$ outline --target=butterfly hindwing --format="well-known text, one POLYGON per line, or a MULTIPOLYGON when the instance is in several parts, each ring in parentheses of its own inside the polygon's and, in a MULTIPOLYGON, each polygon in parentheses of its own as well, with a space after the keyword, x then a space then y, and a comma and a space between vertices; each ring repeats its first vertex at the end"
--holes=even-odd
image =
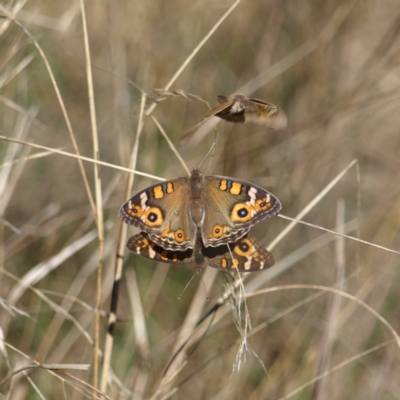
POLYGON ((163 248, 150 239, 149 235, 143 232, 136 235, 130 237, 127 243, 127 247, 131 252, 140 256, 151 260, 173 264, 188 264, 192 262, 193 249, 187 249, 183 251, 177 251, 167 250, 163 248))
POLYGON ((274 259, 271 253, 260 246, 256 240, 250 236, 247 235, 233 243, 219 247, 226 247, 227 251, 223 254, 215 255, 214 257, 210 257, 209 251, 211 254, 213 248, 205 248, 204 254, 207 259, 207 264, 210 266, 220 270, 229 271, 237 270, 241 272, 252 272, 261 271, 274 265, 274 259))
POLYGON ((184 251, 176 251, 166 250, 152 241, 146 233, 141 233, 128 238, 127 247, 131 252, 144 258, 160 262, 175 264, 186 264, 193 263, 196 270, 199 271, 206 265, 225 271, 256 272, 270 267, 275 263, 272 254, 260 246, 254 239, 247 235, 233 243, 226 245, 222 245, 215 247, 204 247, 200 238, 196 243, 194 249, 188 249, 184 251))

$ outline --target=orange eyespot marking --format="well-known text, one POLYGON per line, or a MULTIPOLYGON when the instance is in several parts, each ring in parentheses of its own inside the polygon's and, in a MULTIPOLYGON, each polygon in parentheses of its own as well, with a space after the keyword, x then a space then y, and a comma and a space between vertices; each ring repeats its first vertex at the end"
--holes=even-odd
POLYGON ((221 266, 222 268, 226 268, 227 266, 227 261, 224 257, 222 260, 221 258, 221 266))
POLYGON ((231 268, 233 269, 237 269, 239 265, 239 261, 236 259, 232 259, 232 264, 231 268))
POLYGON ((245 203, 236 203, 232 209, 231 214, 230 212, 230 217, 233 222, 246 222, 252 219, 251 210, 252 212, 252 207, 245 203))
POLYGON ((256 201, 254 208, 258 211, 263 211, 268 209, 272 206, 271 202, 267 201, 267 198, 263 198, 256 201))
POLYGON ((248 238, 244 238, 246 239, 242 239, 239 244, 237 244, 234 248, 234 253, 240 256, 245 256, 252 255, 252 254, 254 251, 252 243, 248 238))
POLYGON ((130 216, 135 217, 139 217, 143 214, 143 210, 142 210, 141 206, 135 204, 131 204, 129 208, 128 207, 126 211, 130 216))
POLYGON ((167 250, 163 250, 160 254, 161 259, 166 260, 168 260, 168 252, 167 250))
POLYGON ((144 213, 144 220, 145 224, 149 227, 155 227, 160 226, 163 224, 164 220, 163 215, 160 209, 156 207, 152 207, 144 213))
POLYGON ((239 195, 242 189, 242 184, 241 184, 237 182, 232 182, 232 185, 230 189, 230 193, 234 195, 239 195))
POLYGON ((184 232, 183 229, 179 229, 173 233, 176 241, 179 243, 180 243, 184 242, 185 238, 184 236, 184 232))
POLYGON ((223 235, 225 228, 223 226, 219 225, 215 225, 212 230, 212 237, 215 238, 219 238, 223 235))
POLYGON ((170 221, 167 225, 166 229, 161 233, 161 236, 164 237, 168 236, 168 235, 170 231, 171 224, 170 221))
POLYGON ((174 192, 174 187, 172 183, 170 182, 169 182, 166 187, 166 190, 167 194, 170 194, 174 192))
POLYGON ((220 185, 219 189, 223 191, 226 191, 227 189, 227 180, 223 179, 225 180, 222 180, 220 181, 220 185))
POLYGON ((164 197, 164 192, 162 186, 155 186, 157 187, 153 188, 153 195, 155 199, 160 199, 164 197))

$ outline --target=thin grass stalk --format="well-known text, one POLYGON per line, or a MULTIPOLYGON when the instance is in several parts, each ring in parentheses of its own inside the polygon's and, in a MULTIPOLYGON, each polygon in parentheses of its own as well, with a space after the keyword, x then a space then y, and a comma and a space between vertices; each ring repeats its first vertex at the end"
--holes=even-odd
POLYGON ((45 157, 52 154, 53 153, 49 151, 45 151, 45 152, 36 153, 31 155, 19 158, 15 160, 6 162, 0 165, 0 169, 11 166, 20 162, 24 162, 26 161, 35 159, 45 157))
POLYGON ((151 115, 151 117, 153 121, 167 142, 170 148, 177 158, 181 164, 188 175, 189 176, 191 175, 190 171, 182 157, 179 153, 167 134, 159 122, 158 119, 151 115))
MULTIPOLYGON (((16 111, 21 114, 26 116, 31 117, 31 116, 28 111, 27 111, 22 107, 14 102, 1 95, 0 96, 0 102, 6 105, 11 109, 16 111)), ((37 119, 33 119, 33 124, 44 130, 48 128, 47 127, 37 119)))
POLYGON ((24 374, 28 382, 30 383, 34 390, 37 394, 42 400, 47 400, 31 378, 25 373, 24 374))
POLYGON ((327 232, 346 238, 358 242, 356 243, 361 243, 392 253, 400 255, 400 251, 399 251, 372 243, 364 240, 359 239, 356 237, 351 236, 343 234, 340 233, 320 226, 303 221, 294 218, 286 217, 288 216, 278 215, 282 218, 308 226, 327 232))
MULTIPOLYGON (((100 316, 101 294, 104 244, 104 220, 103 211, 102 188, 99 165, 94 164, 94 179, 95 187, 96 209, 95 217, 97 222, 99 247, 97 277, 96 306, 95 331, 94 360, 93 385, 96 389, 98 386, 100 338, 100 316)), ((90 50, 87 27, 84 1, 80 0, 81 13, 82 17, 83 34, 85 53, 89 103, 93 144, 94 160, 100 160, 95 104, 94 95, 93 79, 92 75, 90 50)))
MULTIPOLYGON (((333 296, 330 300, 328 315, 321 343, 321 350, 319 353, 317 363, 317 377, 329 368, 332 356, 333 346, 336 339, 338 327, 338 318, 341 300, 340 296, 333 296)), ((345 284, 345 242, 344 238, 340 236, 336 236, 336 241, 335 258, 337 268, 336 269, 336 283, 337 289, 343 291, 345 284)), ((328 398, 327 384, 326 379, 322 378, 316 382, 312 395, 312 399, 323 400, 328 398)), ((338 232, 343 234, 344 221, 345 215, 345 205, 343 199, 339 199, 337 203, 336 229, 338 232)))
MULTIPOLYGON (((120 284, 122 276, 123 262, 123 255, 125 249, 128 225, 121 220, 119 221, 119 232, 117 246, 117 251, 115 259, 114 278, 112 293, 111 298, 110 313, 108 321, 107 332, 105 341, 103 365, 101 380, 101 391, 105 393, 107 392, 107 386, 114 338, 113 333, 116 320, 116 316, 120 284)), ((140 137, 143 129, 143 119, 146 95, 142 92, 140 110, 136 136, 129 163, 129 170, 136 168, 140 137)), ((127 175, 124 193, 123 203, 125 202, 131 192, 134 180, 134 174, 131 173, 127 175)))
POLYGON ((17 143, 23 145, 49 151, 53 153, 59 154, 73 158, 79 159, 85 161, 95 164, 104 166, 127 172, 146 177, 152 179, 156 180, 161 181, 165 180, 165 178, 160 177, 150 174, 138 171, 128 168, 105 162, 87 157, 81 156, 75 154, 60 150, 40 145, 25 141, 14 139, 4 136, 0 135, 0 140, 17 143))
MULTIPOLYGON (((45 65, 52 83, 65 120, 70 137, 75 151, 78 156, 80 155, 79 149, 77 144, 70 120, 59 89, 50 65, 47 58, 40 45, 32 35, 5 7, 0 4, 0 10, 6 17, 12 21, 30 38, 37 49, 44 62, 45 65)), ((87 192, 88 197, 93 214, 95 217, 95 207, 93 198, 91 193, 90 188, 86 174, 84 169, 83 164, 79 159, 78 163, 80 168, 84 183, 85 188, 87 192)))
POLYGON ((133 321, 138 353, 138 372, 136 380, 135 387, 133 391, 134 395, 142 399, 143 397, 149 376, 151 357, 151 352, 149 343, 145 317, 143 309, 143 303, 141 299, 136 277, 134 269, 130 269, 126 271, 127 287, 129 287, 128 293, 130 301, 132 313, 132 319, 133 321))

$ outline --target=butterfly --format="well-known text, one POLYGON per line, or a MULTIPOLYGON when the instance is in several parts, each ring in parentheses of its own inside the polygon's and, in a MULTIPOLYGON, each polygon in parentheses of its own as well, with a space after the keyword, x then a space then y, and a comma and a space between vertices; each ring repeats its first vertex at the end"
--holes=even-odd
POLYGON ((261 124, 272 130, 280 130, 285 128, 287 124, 287 118, 285 113, 277 106, 261 100, 253 98, 247 98, 244 94, 236 93, 228 96, 222 95, 217 96, 220 105, 210 110, 209 114, 205 118, 212 116, 216 116, 230 122, 241 123, 245 123, 249 122, 261 124))
POLYGON ((142 232, 129 238, 127 243, 127 247, 131 252, 140 256, 151 260, 173 264, 186 264, 193 263, 197 272, 200 272, 205 265, 208 265, 219 270, 230 271, 237 270, 241 272, 249 272, 260 271, 270 267, 275 263, 272 254, 263 248, 253 239, 246 235, 235 242, 215 247, 204 247, 200 237, 198 235, 194 248, 183 251, 175 251, 167 250, 153 242, 146 233, 142 232))
POLYGON ((275 215, 281 210, 281 204, 275 196, 263 189, 248 182, 222 176, 208 176, 204 177, 198 169, 194 169, 189 178, 179 178, 158 183, 136 194, 122 206, 119 213, 120 217, 125 223, 137 226, 142 231, 147 233, 151 241, 165 249, 182 251, 195 248, 197 234, 201 237, 203 245, 215 247, 227 243, 235 242, 246 234, 253 225, 265 219, 275 215))
POLYGON ((215 116, 230 122, 239 123, 255 123, 266 126, 268 128, 274 130, 281 130, 285 128, 287 124, 287 117, 284 111, 275 105, 258 99, 246 97, 243 93, 235 93, 228 96, 222 95, 218 95, 217 98, 220 104, 210 110, 210 111, 202 120, 180 138, 183 139, 191 134, 193 130, 207 119, 213 116, 215 116))

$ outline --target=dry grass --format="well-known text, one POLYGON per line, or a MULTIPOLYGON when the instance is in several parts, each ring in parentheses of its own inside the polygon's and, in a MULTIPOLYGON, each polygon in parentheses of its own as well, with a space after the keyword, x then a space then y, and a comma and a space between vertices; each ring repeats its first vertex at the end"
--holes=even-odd
MULTIPOLYGON (((194 271, 191 267, 170 267, 149 262, 125 252, 114 341, 110 347, 107 398, 118 399, 338 399, 400 399, 398 376, 400 353, 395 332, 400 333, 399 255, 383 248, 400 251, 399 109, 400 16, 396 3, 388 0, 303 2, 263 1, 220 2, 186 1, 85 2, 87 32, 85 36, 80 2, 10 1, 0 11, 0 100, 0 135, 60 151, 56 154, 1 139, 0 150, 0 399, 80 399, 93 397, 95 343, 98 339, 102 361, 118 245, 134 229, 120 226, 117 211, 128 195, 155 182, 151 177, 135 175, 132 190, 125 169, 170 179, 187 174, 173 147, 190 170, 198 165, 210 148, 217 128, 218 141, 208 174, 229 175, 267 187, 283 202, 282 213, 356 238, 359 229, 362 243, 297 223, 283 236, 279 235, 290 223, 279 217, 257 225, 252 231, 264 245, 272 244, 276 265, 270 270, 245 278, 244 286, 253 329, 246 340, 252 350, 238 357, 246 313, 239 318, 227 303, 215 313, 209 312, 215 304, 222 304, 226 286, 216 271, 208 267, 202 274, 210 302, 198 277, 177 300, 194 271), (179 138, 209 110, 196 96, 216 105, 216 95, 240 91, 279 105, 288 113, 289 125, 282 133, 271 132, 254 125, 235 125, 214 120, 198 129, 188 141, 179 138), (168 89, 174 95, 157 104, 140 102, 156 88, 168 89), (79 153, 82 157, 99 159, 100 180, 91 163, 64 155, 79 153), (93 91, 88 90, 88 68, 92 64, 93 91), (101 323, 96 331, 96 314, 101 323)), ((99 382, 103 365, 99 363, 99 382)))

